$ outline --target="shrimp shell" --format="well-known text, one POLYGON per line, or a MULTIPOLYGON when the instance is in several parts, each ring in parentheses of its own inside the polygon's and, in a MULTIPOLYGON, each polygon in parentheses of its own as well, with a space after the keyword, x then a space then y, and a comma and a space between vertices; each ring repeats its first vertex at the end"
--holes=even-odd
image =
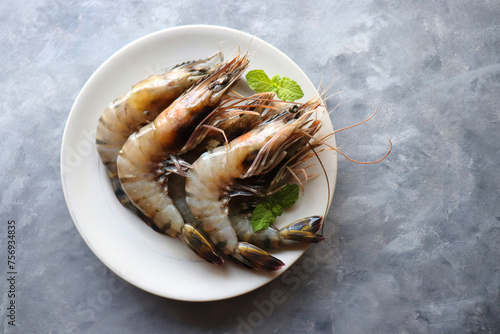
POLYGON ((168 177, 163 175, 159 164, 168 156, 180 152, 194 129, 216 106, 224 95, 237 81, 248 64, 248 60, 245 55, 237 57, 223 65, 219 70, 196 85, 174 102, 166 109, 152 122, 131 135, 122 147, 117 160, 118 175, 124 192, 135 206, 147 217, 152 220, 156 227, 164 233, 172 237, 178 237, 201 257, 210 262, 221 264, 222 260, 209 242, 203 239, 203 235, 192 226, 184 223, 183 219, 168 194, 168 177))

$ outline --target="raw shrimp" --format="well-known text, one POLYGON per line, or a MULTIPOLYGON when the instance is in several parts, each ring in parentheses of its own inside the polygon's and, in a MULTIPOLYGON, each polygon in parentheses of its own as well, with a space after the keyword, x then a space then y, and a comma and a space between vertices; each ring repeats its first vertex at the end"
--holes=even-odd
POLYGON ((280 269, 284 264, 278 259, 259 248, 249 243, 239 241, 228 216, 227 200, 238 179, 244 179, 267 173, 279 164, 287 155, 286 150, 302 140, 315 134, 321 126, 321 121, 308 119, 322 104, 320 98, 315 98, 297 108, 287 108, 282 112, 270 118, 254 129, 240 136, 229 143, 229 147, 223 146, 218 147, 201 155, 193 164, 186 182, 186 201, 194 216, 202 225, 203 229, 209 236, 214 245, 225 254, 250 267, 259 270, 272 271, 280 269))
POLYGON ((307 136, 292 145, 287 149, 287 158, 270 172, 256 178, 252 178, 246 188, 258 186, 250 197, 232 199, 229 206, 230 219, 234 229, 240 241, 246 241, 266 249, 301 245, 320 242, 325 239, 322 235, 317 233, 321 227, 322 217, 317 215, 300 219, 280 229, 272 225, 268 228, 254 232, 251 221, 251 212, 266 197, 276 192, 287 184, 297 183, 301 185, 307 180, 314 179, 318 175, 309 175, 305 170, 315 165, 304 166, 307 161, 322 151, 316 153, 315 149, 323 143, 327 138, 323 138, 317 141, 310 142, 307 136), (302 176, 300 179, 298 174, 302 176))
POLYGON ((180 214, 168 194, 168 176, 164 174, 161 164, 168 155, 179 154, 194 129, 216 106, 223 96, 235 83, 248 65, 248 60, 245 55, 234 58, 225 64, 216 72, 196 85, 185 94, 175 101, 152 122, 131 135, 123 146, 117 160, 118 175, 123 189, 134 205, 147 217, 152 220, 157 228, 162 232, 172 237, 178 237, 198 255, 209 262, 220 264, 222 260, 208 240, 197 230, 191 225, 185 224, 180 214))
POLYGON ((280 229, 271 227, 254 232, 250 219, 250 215, 241 214, 230 215, 231 223, 237 235, 238 240, 248 242, 264 249, 281 248, 287 246, 294 246, 320 242, 325 239, 323 236, 317 234, 321 226, 322 216, 311 216, 300 219, 280 229))
POLYGON ((219 52, 210 57, 202 60, 185 62, 161 73, 153 75, 133 86, 131 90, 111 103, 100 116, 97 127, 96 138, 96 146, 102 162, 106 167, 108 175, 111 179, 113 188, 119 200, 126 206, 135 209, 128 201, 121 188, 117 172, 116 161, 121 148, 131 134, 152 121, 167 107, 190 87, 194 84, 218 69, 223 55, 219 52))

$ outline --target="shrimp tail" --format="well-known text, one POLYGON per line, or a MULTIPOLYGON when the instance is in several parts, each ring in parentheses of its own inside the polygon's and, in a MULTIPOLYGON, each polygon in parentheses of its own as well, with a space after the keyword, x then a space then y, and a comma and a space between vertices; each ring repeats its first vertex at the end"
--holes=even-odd
POLYGON ((296 221, 281 229, 279 233, 285 244, 287 240, 299 242, 307 244, 312 243, 318 243, 326 238, 321 235, 315 233, 319 231, 322 220, 322 216, 311 216, 296 221))
POLYGON ((198 230, 189 224, 185 224, 183 228, 182 233, 179 234, 179 238, 192 250, 200 257, 206 261, 216 265, 221 265, 224 261, 221 256, 217 254, 212 245, 198 230))
POLYGON ((285 265, 282 261, 276 258, 265 251, 249 243, 245 242, 238 242, 237 252, 230 254, 234 259, 248 267, 258 270, 263 271, 275 271, 280 269, 285 265))

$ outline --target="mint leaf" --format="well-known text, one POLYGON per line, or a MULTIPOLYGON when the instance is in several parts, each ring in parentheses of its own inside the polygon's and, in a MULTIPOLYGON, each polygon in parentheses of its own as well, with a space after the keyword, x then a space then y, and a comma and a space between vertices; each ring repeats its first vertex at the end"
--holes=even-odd
POLYGON ((271 196, 271 201, 276 203, 280 205, 283 209, 287 209, 293 205, 298 199, 300 190, 299 186, 296 184, 289 184, 286 185, 276 193, 271 196))
POLYGON ((267 228, 275 221, 276 217, 270 208, 269 208, 267 203, 261 203, 256 206, 251 217, 251 221, 254 231, 256 231, 267 228))
POLYGON ((263 70, 251 70, 246 75, 246 79, 249 87, 259 93, 264 92, 274 92, 279 88, 267 75, 263 70))
POLYGON ((253 211, 251 218, 252 228, 256 231, 267 228, 275 221, 276 217, 281 215, 284 209, 291 207, 298 199, 300 190, 298 184, 290 184, 285 186, 277 192, 269 197, 268 196, 267 202, 258 204, 253 211))
POLYGON ((283 212, 283 210, 282 206, 276 203, 273 203, 272 207, 271 205, 271 209, 272 213, 276 216, 280 216, 283 212))
POLYGON ((271 79, 263 70, 251 70, 246 75, 246 79, 249 87, 259 93, 266 92, 276 92, 278 98, 284 101, 292 102, 305 96, 297 82, 287 77, 283 77, 279 74, 274 75, 271 79))
POLYGON ((278 87, 277 94, 278 98, 279 98, 284 101, 288 101, 292 102, 301 98, 305 95, 304 94, 301 89, 297 82, 287 77, 283 77, 280 82, 279 89, 278 87))
POLYGON ((282 79, 280 74, 277 74, 271 79, 273 83, 279 87, 282 79))

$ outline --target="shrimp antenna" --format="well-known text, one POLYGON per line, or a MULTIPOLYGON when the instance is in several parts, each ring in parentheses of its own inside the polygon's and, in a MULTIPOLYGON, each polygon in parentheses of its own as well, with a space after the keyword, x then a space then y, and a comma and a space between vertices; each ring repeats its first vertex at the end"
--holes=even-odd
POLYGON ((335 131, 332 133, 337 133, 344 130, 360 125, 368 121, 372 118, 374 117, 377 112, 377 107, 376 107, 374 112, 370 117, 363 121, 355 124, 353 125, 348 126, 335 131))
POLYGON ((329 179, 325 168, 319 156, 313 146, 309 142, 308 144, 318 160, 323 171, 326 179, 327 185, 328 204, 327 204, 323 218, 323 223, 321 229, 321 235, 323 235, 325 222, 330 206, 330 200, 331 192, 329 179))
POLYGON ((342 90, 334 93, 328 96, 323 98, 323 97, 331 88, 334 84, 336 80, 335 80, 330 83, 329 83, 323 90, 322 85, 321 81, 317 90, 320 91, 321 89, 322 93, 320 93, 320 97, 325 101, 337 94, 338 94, 342 92, 342 90))
MULTIPOLYGON (((248 52, 253 45, 255 40, 254 36, 252 36, 249 44, 247 48, 246 54, 248 54, 248 52)), ((256 49, 250 54, 249 55, 249 59, 253 58, 253 57, 257 52, 262 45, 263 44, 261 44, 256 47, 256 49)))
POLYGON ((321 91, 321 93, 319 93, 319 97, 326 103, 329 99, 338 94, 344 92, 341 90, 336 92, 331 94, 332 95, 325 96, 326 94, 333 86, 338 79, 338 78, 329 83, 324 89, 322 85, 323 78, 323 74, 317 89, 318 92, 321 91))
POLYGON ((299 185, 301 189, 302 193, 304 193, 305 189, 303 184, 302 182, 293 170, 288 166, 286 166, 286 168, 290 173, 295 180, 296 180, 299 185))
POLYGON ((348 160, 355 163, 364 164, 374 164, 382 161, 386 159, 389 154, 391 153, 393 145, 390 139, 388 139, 390 144, 390 148, 388 152, 385 155, 385 156, 378 160, 369 162, 364 162, 355 160, 349 157, 344 153, 339 150, 339 149, 332 146, 306 133, 303 133, 307 136, 317 141, 323 145, 324 145, 337 152, 347 159, 348 160))
POLYGON ((380 159, 373 161, 367 161, 369 162, 355 160, 349 157, 339 149, 317 139, 310 135, 306 133, 306 137, 307 136, 315 140, 337 152, 342 156, 348 160, 355 163, 365 165, 369 165, 378 163, 386 159, 389 154, 392 150, 392 140, 388 139, 391 146, 386 154, 380 159))
POLYGON ((323 90, 322 87, 322 83, 324 76, 324 72, 321 76, 320 81, 316 90, 318 91, 323 90))
POLYGON ((232 51, 231 52, 228 57, 229 60, 232 56, 233 57, 234 54, 237 54, 238 57, 241 53, 240 43, 239 43, 237 48, 232 51))
MULTIPOLYGON (((327 101, 336 95, 337 95, 343 92, 343 90, 339 90, 341 91, 338 91, 327 96, 323 99, 326 102, 327 101)), ((326 91, 325 92, 326 94, 326 91)))
POLYGON ((330 116, 333 112, 334 111, 342 104, 340 103, 339 103, 333 108, 331 108, 333 109, 329 111, 328 113, 330 116))
POLYGON ((231 89, 230 92, 235 95, 239 97, 240 98, 244 98, 244 96, 237 92, 233 89, 231 89))
POLYGON ((386 154, 385 156, 378 160, 369 162, 363 162, 355 160, 349 157, 344 153, 337 148, 330 145, 325 142, 326 139, 330 138, 334 134, 341 131, 360 125, 368 121, 372 118, 374 117, 377 112, 377 107, 376 107, 374 112, 370 117, 363 121, 353 125, 343 128, 342 128, 331 133, 320 139, 318 139, 306 133, 304 134, 307 136, 337 152, 347 159, 348 160, 355 163, 364 164, 374 164, 382 161, 386 159, 389 154, 391 153, 393 145, 390 139, 388 139, 390 144, 390 146, 389 150, 386 154))
POLYGON ((218 49, 222 59, 221 60, 222 63, 224 60, 224 55, 222 51, 222 44, 226 41, 220 41, 218 44, 218 49))

